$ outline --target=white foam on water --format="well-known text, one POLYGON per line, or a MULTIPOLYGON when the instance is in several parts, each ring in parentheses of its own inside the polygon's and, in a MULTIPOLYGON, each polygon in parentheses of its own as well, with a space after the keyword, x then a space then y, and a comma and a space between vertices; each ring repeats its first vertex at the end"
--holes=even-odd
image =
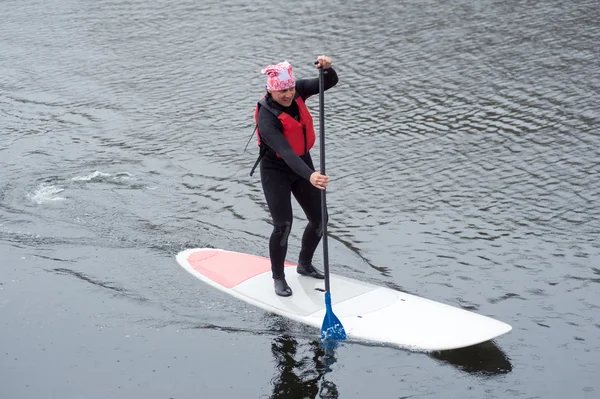
POLYGON ((102 177, 109 177, 112 175, 111 174, 98 171, 97 171, 85 176, 77 176, 72 178, 71 180, 74 181, 90 181, 97 178, 102 177))
POLYGON ((133 176, 131 173, 127 172, 119 172, 115 174, 115 177, 123 180, 127 180, 131 178, 133 176))
POLYGON ((73 181, 81 181, 83 182, 97 180, 101 180, 104 178, 115 180, 129 180, 132 176, 132 174, 128 172, 119 172, 114 174, 96 171, 90 174, 82 176, 77 176, 70 179, 73 181))
POLYGON ((35 190, 33 193, 28 193, 27 196, 33 201, 38 204, 55 201, 62 201, 66 199, 63 197, 57 195, 65 189, 46 183, 41 183, 35 190))

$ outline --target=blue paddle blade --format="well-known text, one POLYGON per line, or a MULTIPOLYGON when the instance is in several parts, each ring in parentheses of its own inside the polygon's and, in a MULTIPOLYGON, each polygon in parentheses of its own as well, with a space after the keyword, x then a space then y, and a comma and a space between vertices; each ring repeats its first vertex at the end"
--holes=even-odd
POLYGON ((336 340, 346 340, 346 333, 344 328, 339 319, 335 315, 332 310, 331 297, 329 292, 325 293, 326 312, 322 327, 321 334, 321 341, 336 340))

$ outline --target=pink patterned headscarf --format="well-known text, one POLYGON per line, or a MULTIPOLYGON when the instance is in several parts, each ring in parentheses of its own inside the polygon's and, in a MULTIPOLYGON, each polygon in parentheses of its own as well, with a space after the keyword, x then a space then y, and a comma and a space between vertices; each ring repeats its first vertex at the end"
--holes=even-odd
POLYGON ((292 69, 292 65, 285 61, 274 65, 270 65, 265 68, 261 70, 261 73, 267 75, 267 90, 283 90, 288 89, 295 86, 295 78, 292 69))

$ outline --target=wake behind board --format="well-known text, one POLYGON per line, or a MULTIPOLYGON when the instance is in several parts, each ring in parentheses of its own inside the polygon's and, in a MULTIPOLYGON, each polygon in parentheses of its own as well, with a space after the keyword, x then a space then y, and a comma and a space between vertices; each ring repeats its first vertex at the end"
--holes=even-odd
MULTIPOLYGON (((454 349, 469 346, 490 340, 510 331, 513 327, 497 320, 458 308, 409 294, 330 273, 330 282, 334 314, 340 319, 348 338, 395 345, 407 348, 429 351, 454 349)), ((325 316, 324 281, 296 274, 294 263, 286 263, 286 280, 293 291, 292 297, 279 297, 274 292, 269 258, 212 248, 197 248, 183 251, 176 256, 177 262, 189 272, 204 282, 246 302, 282 316, 320 329, 325 316)))

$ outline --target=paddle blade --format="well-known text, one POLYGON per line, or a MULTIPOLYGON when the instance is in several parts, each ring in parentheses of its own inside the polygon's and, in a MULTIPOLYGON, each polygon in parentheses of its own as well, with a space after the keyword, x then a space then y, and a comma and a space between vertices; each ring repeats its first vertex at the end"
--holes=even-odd
POLYGON ((324 319, 321 332, 321 341, 336 340, 346 340, 346 333, 344 327, 340 321, 333 312, 331 302, 331 297, 329 292, 325 292, 326 313, 324 319))

